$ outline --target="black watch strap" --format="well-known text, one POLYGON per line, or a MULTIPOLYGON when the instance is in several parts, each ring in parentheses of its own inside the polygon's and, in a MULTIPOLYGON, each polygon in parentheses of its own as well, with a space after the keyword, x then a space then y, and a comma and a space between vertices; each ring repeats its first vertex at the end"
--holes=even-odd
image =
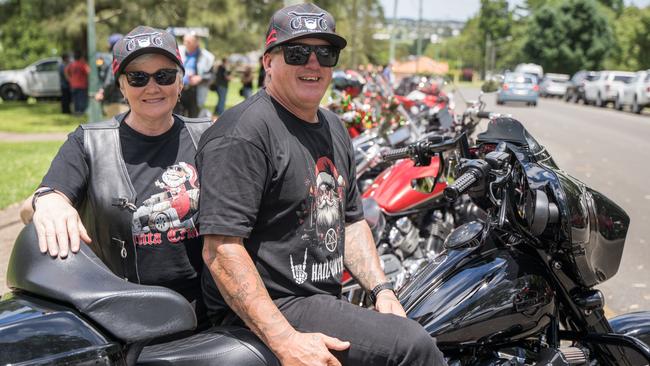
POLYGON ((36 211, 35 204, 36 204, 36 200, 40 197, 51 193, 55 193, 57 191, 53 188, 49 187, 42 187, 44 188, 39 188, 34 194, 32 200, 32 208, 34 212, 36 211))
POLYGON ((378 285, 373 288, 369 294, 370 299, 373 304, 375 304, 379 293, 380 292, 387 289, 393 291, 394 294, 394 288, 392 283, 390 282, 386 282, 378 285))

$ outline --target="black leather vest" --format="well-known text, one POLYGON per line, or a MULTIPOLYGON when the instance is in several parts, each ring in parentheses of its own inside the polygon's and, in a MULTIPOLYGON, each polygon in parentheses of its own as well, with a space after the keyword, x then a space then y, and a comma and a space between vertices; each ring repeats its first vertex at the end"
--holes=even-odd
MULTIPOLYGON (((119 125, 125 114, 120 114, 110 120, 82 125, 84 132, 84 147, 89 168, 86 196, 79 210, 83 222, 90 236, 93 240, 90 245, 93 250, 115 274, 135 283, 140 283, 137 267, 137 253, 132 237, 132 215, 136 208, 136 192, 130 180, 122 154, 119 133, 119 125)), ((189 118, 178 116, 184 123, 196 148, 203 132, 211 125, 210 118, 189 118)))

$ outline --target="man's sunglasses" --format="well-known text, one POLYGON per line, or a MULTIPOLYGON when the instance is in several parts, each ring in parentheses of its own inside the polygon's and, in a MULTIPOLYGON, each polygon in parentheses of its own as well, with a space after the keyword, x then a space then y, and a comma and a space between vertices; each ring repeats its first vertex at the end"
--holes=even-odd
POLYGON ((338 61, 340 49, 336 47, 328 45, 315 45, 293 44, 281 45, 283 50, 285 63, 292 65, 304 65, 307 63, 312 52, 314 52, 321 67, 334 67, 338 61))
POLYGON ((143 87, 147 85, 151 76, 154 80, 158 85, 164 86, 173 84, 176 80, 176 76, 178 72, 178 69, 161 69, 151 74, 146 72, 140 71, 125 72, 126 78, 129 85, 133 87, 143 87))

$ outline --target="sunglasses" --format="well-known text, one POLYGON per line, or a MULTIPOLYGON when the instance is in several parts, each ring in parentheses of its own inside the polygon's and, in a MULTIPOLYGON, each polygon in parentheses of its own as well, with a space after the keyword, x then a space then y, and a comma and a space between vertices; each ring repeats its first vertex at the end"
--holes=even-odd
POLYGON ((126 78, 129 85, 133 87, 143 87, 147 85, 151 76, 158 85, 164 86, 173 84, 176 80, 176 76, 179 70, 176 69, 161 69, 151 74, 141 71, 137 71, 125 72, 126 78))
POLYGON ((328 45, 315 45, 293 44, 289 44, 281 46, 284 52, 284 61, 289 65, 304 65, 307 63, 312 52, 314 52, 321 67, 334 67, 338 61, 340 49, 336 47, 328 45))

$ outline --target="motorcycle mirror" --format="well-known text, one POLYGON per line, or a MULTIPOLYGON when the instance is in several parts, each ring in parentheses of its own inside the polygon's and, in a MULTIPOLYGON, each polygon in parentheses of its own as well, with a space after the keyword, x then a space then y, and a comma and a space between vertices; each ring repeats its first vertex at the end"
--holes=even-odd
POLYGON ((413 188, 413 189, 419 192, 428 194, 432 192, 433 192, 434 189, 436 184, 436 178, 434 177, 421 177, 423 178, 419 178, 412 180, 411 184, 413 188))

